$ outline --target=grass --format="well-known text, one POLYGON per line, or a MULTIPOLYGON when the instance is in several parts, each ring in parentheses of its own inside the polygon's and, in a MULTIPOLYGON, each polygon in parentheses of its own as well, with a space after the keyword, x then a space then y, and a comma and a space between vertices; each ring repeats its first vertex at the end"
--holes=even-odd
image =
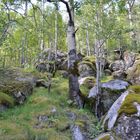
POLYGON ((91 122, 89 121, 93 120, 96 121, 96 120, 93 115, 89 110, 85 109, 78 109, 74 106, 70 106, 68 103, 68 80, 60 77, 56 77, 58 78, 53 78, 52 88, 50 93, 48 93, 48 90, 44 88, 35 88, 34 92, 22 106, 17 106, 8 110, 7 111, 0 114, 0 140, 46 140, 70 140, 71 138, 71 134, 69 129, 66 129, 69 125, 74 123, 78 124, 82 127, 84 125, 85 121, 83 121, 82 116, 84 116, 88 117, 89 125, 91 122), (79 116, 77 120, 74 121, 69 119, 67 115, 68 112, 72 112, 79 116), (47 117, 49 118, 47 122, 39 122, 38 117, 41 115, 49 116, 47 117), (55 107, 56 111, 57 112, 52 112, 52 111, 55 107))

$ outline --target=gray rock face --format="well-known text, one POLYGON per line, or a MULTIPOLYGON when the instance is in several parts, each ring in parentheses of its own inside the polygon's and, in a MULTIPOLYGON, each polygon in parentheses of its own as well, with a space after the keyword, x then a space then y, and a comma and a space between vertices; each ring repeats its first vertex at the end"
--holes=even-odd
POLYGON ((128 91, 127 91, 123 93, 114 103, 109 110, 106 116, 105 117, 104 121, 103 122, 104 127, 106 128, 107 126, 107 130, 111 130, 113 127, 117 119, 118 115, 118 111, 120 108, 122 104, 126 97, 129 93, 128 91))
POLYGON ((136 84, 139 85, 140 83, 140 60, 136 60, 133 66, 129 68, 128 68, 126 72, 127 72, 127 78, 132 84, 136 84))
POLYGON ((66 70, 67 68, 67 56, 66 54, 59 51, 57 51, 56 62, 55 61, 55 51, 51 49, 45 49, 39 56, 36 62, 36 69, 40 72, 45 72, 45 71, 49 72, 53 72, 54 70, 54 65, 56 65, 56 68, 60 70, 66 70))
POLYGON ((129 85, 128 82, 121 80, 115 79, 117 80, 112 80, 108 82, 104 83, 102 83, 102 88, 107 88, 113 90, 126 90, 129 85))
POLYGON ((82 64, 79 64, 78 68, 80 76, 81 77, 95 76, 96 75, 96 71, 91 67, 89 66, 91 65, 80 63, 82 64))
POLYGON ((87 139, 84 135, 80 129, 80 127, 75 125, 73 125, 72 127, 71 125, 72 138, 72 140, 87 140, 87 139))
POLYGON ((125 64, 125 70, 126 70, 134 64, 135 58, 135 54, 131 52, 132 53, 130 53, 126 51, 125 53, 124 51, 123 57, 125 64))
POLYGON ((123 79, 121 80, 126 79, 127 75, 124 70, 120 70, 113 72, 112 75, 114 79, 123 79))
POLYGON ((117 99, 108 112, 103 121, 103 125, 105 130, 109 130, 114 135, 116 139, 123 140, 140 140, 140 104, 139 104, 137 99, 140 95, 137 93, 134 94, 134 91, 129 90, 125 92, 117 99), (138 97, 136 98, 134 98, 133 100, 134 95, 138 97), (132 111, 135 110, 136 108, 136 111, 132 111), (121 114, 120 112, 121 110, 121 114), (137 100, 137 103, 136 101, 137 100))
POLYGON ((114 131, 116 136, 123 140, 140 140, 140 118, 136 116, 133 116, 133 115, 129 117, 124 115, 122 115, 117 121, 117 123, 115 127, 113 128, 113 132, 114 131))
POLYGON ((125 64, 123 60, 116 60, 115 62, 111 63, 109 67, 110 67, 110 69, 114 72, 115 71, 124 70, 125 68, 125 64))

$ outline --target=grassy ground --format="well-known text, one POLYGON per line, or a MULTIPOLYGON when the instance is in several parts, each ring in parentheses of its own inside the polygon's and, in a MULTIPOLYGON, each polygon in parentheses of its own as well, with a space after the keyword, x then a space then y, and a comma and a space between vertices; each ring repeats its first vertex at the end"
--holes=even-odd
POLYGON ((86 109, 78 109, 74 106, 69 105, 68 94, 68 83, 67 79, 64 79, 60 77, 58 77, 53 79, 51 91, 49 94, 46 88, 38 88, 34 89, 33 95, 30 96, 24 105, 15 107, 1 114, 0 115, 0 140, 70 140, 71 136, 70 129, 67 129, 71 123, 72 124, 84 125, 84 120, 79 116, 84 116, 88 117, 89 122, 87 123, 91 124, 89 131, 89 134, 91 137, 97 134, 100 129, 98 125, 97 124, 97 122, 92 113, 91 113, 86 109), (74 113, 78 116, 76 120, 73 122, 68 116, 69 111, 74 113), (40 118, 46 117, 47 121, 43 120, 41 122, 40 118), (95 127, 95 124, 92 123, 96 123, 95 127))

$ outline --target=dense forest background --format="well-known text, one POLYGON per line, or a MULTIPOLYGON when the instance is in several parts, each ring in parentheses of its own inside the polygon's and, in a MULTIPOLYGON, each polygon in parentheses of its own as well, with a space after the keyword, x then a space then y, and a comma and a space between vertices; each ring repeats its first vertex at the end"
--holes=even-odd
MULTIPOLYGON (((50 48, 54 49, 56 45, 58 50, 67 51, 66 41, 66 37, 67 13, 65 8, 60 8, 65 6, 60 6, 60 3, 51 4, 45 1, 38 1, 34 2, 30 1, 6 1, 2 0, 0 6, 0 18, 1 16, 0 25, 0 61, 0 65, 4 67, 9 65, 16 66, 24 66, 26 67, 33 64, 37 56, 42 50, 46 48, 50 48)), ((82 1, 75 1, 75 24, 77 31, 76 33, 77 51, 85 54, 90 55, 94 53, 94 47, 96 40, 103 40, 103 45, 105 50, 109 53, 115 48, 121 47, 135 51, 139 49, 140 28, 140 24, 139 20, 140 14, 139 2, 134 0, 119 0, 115 1, 107 0, 101 2, 97 1, 84 0, 82 1)))

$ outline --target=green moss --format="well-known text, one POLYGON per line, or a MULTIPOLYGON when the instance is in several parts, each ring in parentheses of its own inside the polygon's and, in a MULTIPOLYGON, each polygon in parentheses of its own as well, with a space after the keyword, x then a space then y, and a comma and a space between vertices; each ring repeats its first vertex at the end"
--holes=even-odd
POLYGON ((140 95, 135 93, 132 93, 127 96, 122 104, 122 105, 119 110, 118 112, 120 116, 123 112, 124 113, 129 115, 137 113, 137 109, 136 108, 133 104, 135 102, 139 103, 140 105, 140 95))
POLYGON ((95 63, 95 59, 96 61, 95 56, 86 56, 88 57, 84 57, 83 60, 84 61, 88 61, 92 63, 95 63))
POLYGON ((113 76, 104 76, 103 78, 102 76, 101 82, 110 82, 108 81, 113 80, 113 76))
POLYGON ((83 84, 80 85, 80 90, 82 94, 86 97, 89 93, 89 90, 95 85, 96 81, 96 79, 94 77, 90 76, 91 77, 87 77, 83 83, 83 84))
POLYGON ((96 66, 95 63, 92 63, 88 61, 83 61, 78 64, 86 64, 87 65, 94 70, 96 70, 96 66))
POLYGON ((13 98, 6 94, 2 92, 0 92, 0 104, 4 104, 10 106, 10 107, 14 106, 14 104, 15 102, 13 98))
POLYGON ((110 140, 110 136, 108 135, 106 135, 101 138, 98 139, 100 140, 110 140))
POLYGON ((134 86, 130 86, 129 89, 138 94, 139 92, 140 94, 140 85, 132 85, 134 86))

